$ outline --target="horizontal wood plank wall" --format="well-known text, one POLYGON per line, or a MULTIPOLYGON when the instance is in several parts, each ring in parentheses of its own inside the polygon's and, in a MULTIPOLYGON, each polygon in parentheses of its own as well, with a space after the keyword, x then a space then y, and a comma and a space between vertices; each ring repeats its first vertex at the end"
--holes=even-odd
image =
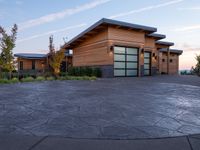
POLYGON ((112 65, 113 63, 113 56, 110 52, 109 54, 108 39, 108 34, 107 29, 104 30, 94 35, 88 39, 87 39, 73 49, 73 66, 89 66, 106 65, 112 65))
POLYGON ((162 53, 162 60, 161 60, 162 62, 162 66, 161 73, 163 73, 167 74, 167 53, 162 53), (165 61, 164 62, 162 61, 164 59, 165 61))
MULTIPOLYGON (((28 59, 18 58, 18 67, 19 69, 20 61, 23 61, 23 70, 32 70, 32 60, 28 59)), ((43 69, 42 62, 43 63, 44 61, 46 64, 46 59, 40 59, 42 60, 38 59, 40 60, 36 59, 35 62, 35 68, 36 70, 40 70, 44 69, 45 67, 45 65, 43 69)))
POLYGON ((173 61, 169 63, 169 74, 178 74, 178 71, 179 69, 178 65, 179 61, 178 63, 179 59, 178 61, 179 56, 176 54, 170 54, 170 59, 173 61))
POLYGON ((117 28, 109 26, 108 29, 108 39, 111 40, 116 41, 120 41, 136 43, 140 43, 144 44, 145 42, 145 36, 144 32, 141 32, 130 30, 117 28))
POLYGON ((107 28, 105 29, 101 29, 103 30, 99 32, 94 35, 90 35, 90 37, 79 44, 78 47, 82 47, 83 46, 92 44, 96 43, 100 41, 103 41, 108 39, 108 32, 107 28))

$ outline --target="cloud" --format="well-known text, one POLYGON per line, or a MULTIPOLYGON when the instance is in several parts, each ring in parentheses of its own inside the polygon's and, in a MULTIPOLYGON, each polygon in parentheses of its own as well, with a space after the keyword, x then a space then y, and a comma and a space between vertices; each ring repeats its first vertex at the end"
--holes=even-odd
POLYGON ((126 12, 115 15, 114 15, 108 18, 114 19, 112 18, 117 18, 126 16, 134 14, 143 12, 159 8, 171 5, 182 2, 183 1, 185 0, 172 0, 174 1, 170 1, 165 3, 154 5, 149 6, 135 10, 133 10, 126 12))
POLYGON ((82 24, 71 26, 60 29, 54 30, 39 34, 35 35, 25 38, 17 40, 17 43, 19 43, 30 40, 45 36, 50 35, 61 32, 68 30, 75 29, 76 28, 80 28, 86 26, 85 22, 84 24, 83 22, 82 24))
POLYGON ((83 11, 91 9, 108 2, 112 0, 96 0, 94 1, 93 1, 89 3, 84 4, 76 7, 75 8, 67 9, 63 11, 49 14, 35 19, 29 20, 25 22, 19 24, 19 29, 22 30, 36 26, 51 22, 55 21, 59 19, 61 19, 65 17, 70 16, 74 14, 79 13, 83 11))
POLYGON ((200 30, 200 25, 190 25, 192 26, 181 27, 174 29, 173 30, 173 31, 184 32, 189 31, 200 30))
POLYGON ((192 10, 197 11, 195 10, 200 10, 200 6, 196 7, 192 7, 184 8, 178 8, 178 10, 192 10))

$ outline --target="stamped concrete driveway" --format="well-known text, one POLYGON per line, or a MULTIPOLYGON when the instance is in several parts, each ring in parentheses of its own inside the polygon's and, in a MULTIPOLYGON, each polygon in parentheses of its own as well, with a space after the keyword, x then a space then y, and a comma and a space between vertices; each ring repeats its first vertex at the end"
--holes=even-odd
POLYGON ((26 83, 7 85, 0 85, 0 135, 17 135, 58 136, 78 138, 93 138, 116 139, 152 138, 184 135, 200 133, 200 78, 191 76, 185 76, 181 77, 173 76, 158 76, 157 77, 129 78, 100 79, 96 81, 54 81, 38 83, 26 83))

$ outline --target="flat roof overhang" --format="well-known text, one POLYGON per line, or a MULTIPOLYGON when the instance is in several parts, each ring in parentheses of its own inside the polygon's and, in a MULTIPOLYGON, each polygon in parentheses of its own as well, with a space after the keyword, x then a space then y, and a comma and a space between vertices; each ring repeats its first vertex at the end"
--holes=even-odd
POLYGON ((160 41, 156 41, 156 44, 169 46, 174 46, 174 43, 172 42, 160 41))
POLYGON ((153 33, 157 31, 157 28, 146 26, 135 24, 119 21, 104 18, 94 24, 84 31, 75 37, 67 43, 61 47, 66 48, 72 48, 78 43, 82 41, 88 37, 90 37, 95 34, 96 34, 103 29, 104 29, 109 26, 114 26, 118 28, 125 28, 130 30, 134 30, 143 31, 147 34, 149 34, 153 33))
POLYGON ((161 52, 168 52, 169 49, 170 53, 174 53, 180 55, 183 53, 183 50, 174 49, 162 48, 158 50, 161 52))
POLYGON ((165 39, 166 37, 166 35, 154 33, 146 35, 147 37, 151 37, 156 39, 157 40, 165 39))
POLYGON ((16 57, 26 59, 44 59, 48 56, 45 54, 41 54, 27 53, 18 53, 13 55, 16 57))

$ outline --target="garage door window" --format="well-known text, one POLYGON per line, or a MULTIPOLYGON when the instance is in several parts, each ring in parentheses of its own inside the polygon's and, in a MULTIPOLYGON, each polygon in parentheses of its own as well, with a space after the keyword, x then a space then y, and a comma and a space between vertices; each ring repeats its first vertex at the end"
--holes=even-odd
POLYGON ((136 48, 119 47, 118 47, 114 47, 114 76, 137 76, 138 74, 138 49, 136 48))

